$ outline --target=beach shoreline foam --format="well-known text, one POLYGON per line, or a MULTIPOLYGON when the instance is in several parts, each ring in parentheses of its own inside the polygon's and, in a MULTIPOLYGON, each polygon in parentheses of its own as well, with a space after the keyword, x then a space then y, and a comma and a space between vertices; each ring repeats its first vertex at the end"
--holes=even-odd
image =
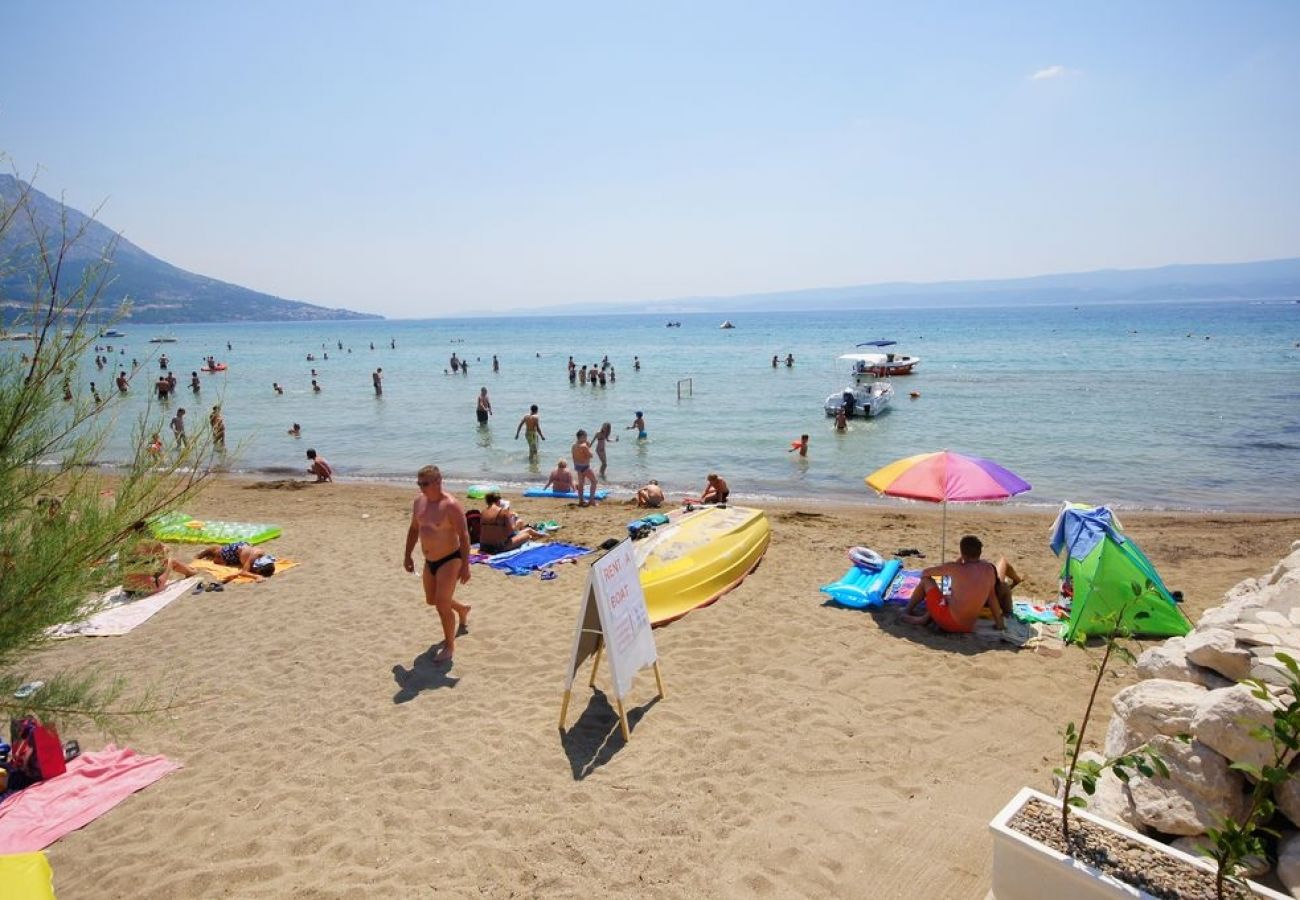
MULTIPOLYGON (((988 886, 987 821, 1023 783, 1047 789, 1064 722, 1078 715, 1092 658, 1072 649, 1055 658, 898 624, 891 611, 873 614, 826 606, 816 588, 844 574, 847 547, 919 548, 937 563, 940 509, 923 504, 763 502, 774 530, 767 557, 742 585, 716 603, 655 632, 668 698, 654 703, 653 677, 641 675, 630 699, 633 741, 622 744, 608 699, 579 682, 565 735, 556 730, 562 682, 588 563, 559 565, 556 579, 513 578, 476 565, 457 595, 475 609, 450 670, 431 663, 438 623, 400 559, 416 486, 218 477, 186 509, 200 518, 273 521, 285 530, 268 548, 301 564, 263 583, 182 598, 128 636, 64 641, 27 661, 32 678, 82 664, 128 674, 134 684, 161 683, 186 703, 134 728, 128 746, 177 759, 185 768, 48 848, 59 898, 510 895, 945 897, 980 897, 988 886)), ((1123 521, 1172 589, 1183 589, 1193 621, 1241 579, 1266 573, 1300 535, 1300 515, 1132 512, 1123 521)), ((990 506, 948 508, 949 553, 966 530, 980 534, 990 555, 1009 555, 1026 578, 1016 595, 1043 599, 1056 589, 1057 562, 1046 546, 1054 509, 990 506)), ((560 540, 594 547, 639 516, 633 506, 614 500, 586 510, 561 501, 515 499, 524 521, 558 520, 560 540)), ((1103 687, 1102 707, 1136 676, 1122 667, 1103 687)), ((87 731, 69 735, 91 750, 107 740, 87 731)))

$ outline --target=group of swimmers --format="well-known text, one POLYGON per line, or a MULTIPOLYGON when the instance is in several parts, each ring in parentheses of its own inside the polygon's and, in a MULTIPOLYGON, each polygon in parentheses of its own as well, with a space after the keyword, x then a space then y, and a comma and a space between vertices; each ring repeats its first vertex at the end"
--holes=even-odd
MULTIPOLYGON (((583 365, 579 367, 572 356, 568 357, 567 365, 568 379, 570 383, 598 385, 602 387, 616 382, 616 368, 611 364, 606 354, 599 364, 593 363, 589 366, 583 365)), ((634 356, 633 367, 635 371, 639 371, 641 367, 639 356, 634 356)))

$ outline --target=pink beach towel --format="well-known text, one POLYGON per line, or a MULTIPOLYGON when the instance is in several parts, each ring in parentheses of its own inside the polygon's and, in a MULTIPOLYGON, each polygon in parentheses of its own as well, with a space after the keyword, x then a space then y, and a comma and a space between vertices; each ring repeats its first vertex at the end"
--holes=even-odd
POLYGON ((64 774, 21 790, 0 803, 0 855, 41 850, 68 833, 85 825, 109 810, 133 793, 146 787, 182 766, 162 756, 143 757, 130 750, 108 745, 104 750, 81 755, 70 762, 64 774))

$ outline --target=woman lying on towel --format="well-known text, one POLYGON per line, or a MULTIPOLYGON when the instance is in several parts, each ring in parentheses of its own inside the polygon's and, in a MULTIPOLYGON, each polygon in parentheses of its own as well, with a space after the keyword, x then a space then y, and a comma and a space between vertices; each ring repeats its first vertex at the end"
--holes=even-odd
POLYGON ((264 553, 247 542, 239 542, 220 546, 213 546, 205 548, 196 554, 196 559, 209 559, 224 566, 239 569, 221 579, 226 584, 241 575, 247 575, 259 582, 275 573, 275 558, 264 553))
POLYGON ((137 538, 133 546, 123 557, 122 574, 123 589, 130 595, 137 596, 151 595, 165 587, 172 572, 188 577, 198 574, 196 570, 171 556, 165 544, 150 536, 145 521, 138 521, 131 527, 137 538))
POLYGON ((516 549, 529 540, 541 539, 545 535, 528 526, 518 527, 517 517, 503 504, 498 493, 490 492, 484 498, 486 507, 482 514, 480 529, 480 552, 491 554, 501 553, 516 549))

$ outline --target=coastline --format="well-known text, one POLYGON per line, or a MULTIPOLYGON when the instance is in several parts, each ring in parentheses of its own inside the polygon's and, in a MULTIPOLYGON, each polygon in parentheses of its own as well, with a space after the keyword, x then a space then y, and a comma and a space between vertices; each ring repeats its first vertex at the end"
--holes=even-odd
MULTIPOLYGON (((761 503, 774 528, 768 556, 741 586, 718 602, 655 632, 668 697, 653 703, 653 678, 639 676, 631 700, 633 739, 624 746, 605 695, 577 691, 566 735, 556 731, 560 692, 587 564, 559 566, 557 579, 511 578, 477 565, 457 596, 475 609, 450 671, 426 664, 436 618, 399 562, 415 486, 351 482, 323 485, 218 476, 186 510, 200 518, 276 522, 285 530, 267 549, 301 564, 261 584, 184 597, 127 636, 61 641, 30 660, 31 676, 83 664, 129 674, 133 684, 159 683, 188 703, 135 727, 126 744, 143 753, 165 753, 185 767, 48 848, 61 900, 94 897, 540 895, 684 896, 982 897, 988 885, 988 819, 1022 783, 1048 788, 1064 722, 1078 718, 1092 657, 1073 648, 1054 658, 900 625, 891 613, 864 613, 825 606, 816 588, 844 574, 847 547, 920 548, 936 563, 941 510, 924 504, 761 503)), ((1122 521, 1172 588, 1184 590, 1193 620, 1242 578, 1265 574, 1300 535, 1300 515, 1125 511, 1122 521)), ((964 531, 980 534, 990 555, 1009 555, 1027 578, 1016 596, 1045 599, 1055 590, 1057 565, 1046 544, 1055 509, 953 505, 947 510, 949 554, 964 531)), ((592 509, 511 496, 513 509, 526 520, 558 519, 558 539, 593 547, 639 516, 631 505, 609 501, 592 509)), ((1103 687, 1103 701, 1133 678, 1123 666, 1103 687)), ((73 733, 89 751, 105 738, 73 733)))

